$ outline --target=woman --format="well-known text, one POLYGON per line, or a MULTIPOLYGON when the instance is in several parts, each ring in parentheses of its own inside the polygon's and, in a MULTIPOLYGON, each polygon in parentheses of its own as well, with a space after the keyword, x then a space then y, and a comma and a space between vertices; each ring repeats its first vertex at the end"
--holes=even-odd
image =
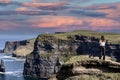
POLYGON ((102 34, 100 41, 99 40, 100 48, 100 55, 99 59, 101 59, 103 56, 103 60, 105 60, 105 47, 106 41, 104 36, 102 34))

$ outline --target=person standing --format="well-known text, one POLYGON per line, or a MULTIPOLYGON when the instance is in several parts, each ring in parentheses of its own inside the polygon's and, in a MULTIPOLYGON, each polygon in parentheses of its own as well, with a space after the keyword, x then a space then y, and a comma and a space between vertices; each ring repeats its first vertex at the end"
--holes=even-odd
POLYGON ((106 41, 104 36, 102 34, 100 41, 99 40, 100 48, 100 54, 99 58, 100 60, 103 56, 103 60, 105 60, 105 47, 106 41))

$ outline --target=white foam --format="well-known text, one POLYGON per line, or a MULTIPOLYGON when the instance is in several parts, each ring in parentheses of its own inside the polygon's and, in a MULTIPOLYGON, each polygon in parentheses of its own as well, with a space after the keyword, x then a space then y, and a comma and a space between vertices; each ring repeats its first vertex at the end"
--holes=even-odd
POLYGON ((25 59, 18 58, 10 56, 2 56, 4 57, 0 57, 2 59, 4 59, 4 61, 25 61, 25 59), (9 59, 11 60, 6 60, 9 59))
POLYGON ((12 58, 12 56, 4 56, 1 58, 12 58))
POLYGON ((11 75, 19 77, 23 76, 22 75, 22 71, 9 71, 5 72, 0 72, 0 74, 11 75))

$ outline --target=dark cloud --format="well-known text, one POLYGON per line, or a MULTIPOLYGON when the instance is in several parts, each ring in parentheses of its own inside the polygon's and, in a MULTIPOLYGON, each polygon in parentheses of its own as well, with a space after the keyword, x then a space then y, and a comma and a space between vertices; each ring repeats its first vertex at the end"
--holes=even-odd
POLYGON ((112 9, 116 9, 117 7, 116 6, 111 4, 112 5, 96 5, 98 6, 94 5, 96 6, 91 6, 83 7, 84 9, 89 10, 99 10, 112 9))
POLYGON ((11 1, 6 3, 4 2, 0 2, 0 6, 4 6, 13 5, 21 6, 23 4, 19 2, 17 2, 13 1, 15 2, 11 1))
POLYGON ((37 15, 56 15, 56 13, 54 12, 42 11, 0 11, 0 16, 5 15, 19 15, 17 14, 26 15, 34 15, 32 16, 37 15))
POLYGON ((101 12, 97 12, 88 10, 71 10, 70 13, 76 14, 82 16, 80 15, 84 16, 95 17, 105 17, 107 14, 101 12))
POLYGON ((67 2, 62 2, 48 3, 33 3, 25 2, 21 4, 25 7, 31 8, 35 8, 45 10, 61 10, 69 8, 66 6, 65 7, 66 3, 67 2))

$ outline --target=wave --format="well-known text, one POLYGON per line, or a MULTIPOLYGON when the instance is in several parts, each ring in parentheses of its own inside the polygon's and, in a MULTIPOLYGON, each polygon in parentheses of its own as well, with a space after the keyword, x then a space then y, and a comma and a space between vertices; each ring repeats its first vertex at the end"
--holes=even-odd
POLYGON ((10 75, 18 77, 24 76, 22 75, 22 71, 8 71, 6 72, 0 72, 0 74, 9 75, 10 75))
POLYGON ((12 58, 12 56, 2 56, 2 58, 12 58))
POLYGON ((1 59, 3 59, 5 61, 25 61, 25 59, 18 58, 10 56, 3 56, 1 57, 0 58, 1 59))

